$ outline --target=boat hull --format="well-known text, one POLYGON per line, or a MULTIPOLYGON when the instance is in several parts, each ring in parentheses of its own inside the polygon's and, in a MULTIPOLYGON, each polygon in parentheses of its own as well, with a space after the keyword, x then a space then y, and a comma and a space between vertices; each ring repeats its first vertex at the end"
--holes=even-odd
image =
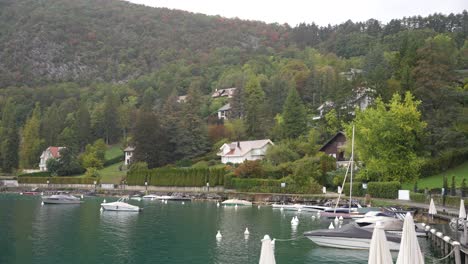
MULTIPOLYGON (((320 246, 328 247, 345 249, 364 250, 369 250, 370 247, 371 239, 361 238, 353 238, 337 237, 315 236, 307 236, 311 241, 320 246)), ((400 247, 400 244, 392 241, 387 241, 390 251, 398 251, 400 247)))
POLYGON ((43 199, 44 204, 80 204, 84 201, 80 201, 78 200, 79 201, 67 200, 58 200, 50 199, 44 198, 46 199, 43 199))
POLYGON ((102 209, 108 211, 117 211, 134 212, 138 212, 142 210, 138 207, 134 206, 124 206, 116 204, 111 203, 109 204, 101 204, 102 209))

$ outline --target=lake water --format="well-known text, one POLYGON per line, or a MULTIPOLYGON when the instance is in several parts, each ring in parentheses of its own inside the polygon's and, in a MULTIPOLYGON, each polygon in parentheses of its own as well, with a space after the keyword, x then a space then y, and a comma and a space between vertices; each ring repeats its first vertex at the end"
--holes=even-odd
MULTIPOLYGON (((101 197, 85 197, 85 202, 80 205, 41 205, 40 197, 24 196, 12 194, 0 194, 0 264, 21 263, 69 263, 104 263, 188 263, 195 264, 218 263, 235 264, 258 263, 262 237, 268 233, 272 238, 293 240, 276 242, 275 253, 277 263, 283 264, 310 263, 367 263, 368 251, 344 250, 318 247, 302 236, 303 232, 314 229, 326 228, 331 220, 313 221, 310 213, 299 213, 275 210, 267 206, 243 208, 225 207, 217 207, 215 202, 169 202, 165 204, 160 201, 131 201, 130 203, 144 207, 143 213, 99 212, 101 197), (298 215, 300 222, 296 229, 291 227, 290 220, 294 215, 298 215), (224 237, 218 242, 215 237, 218 229, 224 237), (243 233, 247 226, 251 235, 246 240, 243 233)), ((423 238, 419 240, 424 251, 431 251, 423 238)), ((105 198, 109 202, 118 198, 105 198)))

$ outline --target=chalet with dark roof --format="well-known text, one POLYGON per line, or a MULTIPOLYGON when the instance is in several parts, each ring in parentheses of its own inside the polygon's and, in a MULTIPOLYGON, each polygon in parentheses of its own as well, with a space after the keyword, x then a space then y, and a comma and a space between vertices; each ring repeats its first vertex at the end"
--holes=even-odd
POLYGON ((345 154, 346 137, 345 133, 340 131, 336 134, 323 145, 323 146, 318 150, 325 153, 330 156, 333 156, 337 161, 337 166, 343 166, 347 164, 348 162, 349 161, 345 160, 344 152, 345 154))

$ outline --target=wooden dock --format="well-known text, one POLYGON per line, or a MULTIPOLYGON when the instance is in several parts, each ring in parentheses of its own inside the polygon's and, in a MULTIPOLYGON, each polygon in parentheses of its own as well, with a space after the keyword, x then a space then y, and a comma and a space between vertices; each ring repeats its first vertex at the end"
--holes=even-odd
POLYGON ((457 230, 459 239, 444 235, 441 231, 434 228, 429 225, 425 225, 425 230, 427 233, 427 238, 432 244, 436 248, 441 252, 442 256, 439 260, 450 260, 450 263, 461 264, 468 264, 468 236, 467 223, 468 221, 464 219, 460 219, 460 224, 463 224, 464 229, 461 237, 460 234, 461 232, 457 230))

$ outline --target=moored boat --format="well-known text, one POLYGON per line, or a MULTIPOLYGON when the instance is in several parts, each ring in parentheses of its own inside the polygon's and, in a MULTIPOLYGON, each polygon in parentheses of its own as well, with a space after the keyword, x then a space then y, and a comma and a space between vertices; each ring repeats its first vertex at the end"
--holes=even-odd
POLYGON ((44 204, 79 204, 83 202, 83 201, 80 200, 80 198, 67 194, 54 194, 56 195, 44 196, 43 195, 42 200, 44 204))
MULTIPOLYGON (((342 226, 344 227, 337 229, 325 229, 315 230, 304 233, 304 237, 305 236, 316 244, 320 246, 337 248, 348 249, 353 249, 368 250, 370 247, 370 243, 372 238, 373 230, 369 229, 362 228, 353 223, 342 226)), ((390 234, 386 234, 388 245, 390 250, 394 251, 398 251, 400 246, 401 237, 390 234)))
POLYGON ((123 197, 118 200, 119 201, 107 203, 101 203, 101 207, 103 210, 112 211, 119 211, 134 212, 138 212, 142 210, 142 208, 123 202, 129 198, 127 197, 123 197))
POLYGON ((222 202, 223 205, 230 206, 251 206, 252 204, 252 202, 244 200, 234 199, 230 199, 222 202))

